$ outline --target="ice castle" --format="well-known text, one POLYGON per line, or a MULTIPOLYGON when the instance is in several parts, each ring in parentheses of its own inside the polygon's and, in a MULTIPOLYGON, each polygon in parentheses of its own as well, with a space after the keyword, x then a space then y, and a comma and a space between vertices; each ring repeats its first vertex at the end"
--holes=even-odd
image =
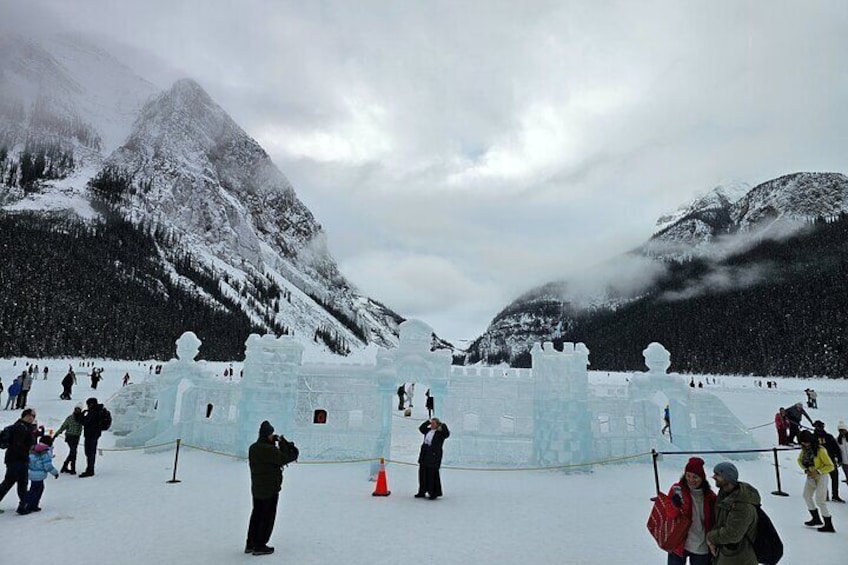
POLYGON ((588 376, 589 351, 584 344, 565 343, 560 352, 550 342, 532 347, 532 369, 452 366, 450 351, 430 351, 432 327, 413 319, 401 324, 398 348, 380 350, 373 364, 303 364, 303 348, 290 336, 252 335, 247 339, 243 378, 232 383, 210 374, 203 361, 195 361, 201 342, 191 331, 177 341, 177 358, 167 363, 159 376, 124 388, 110 401, 119 446, 154 448, 178 438, 197 446, 243 456, 255 438, 259 423, 266 419, 301 448, 301 460, 337 460, 391 458, 392 414, 396 410, 398 385, 412 381, 429 390, 436 400, 435 415, 449 424, 452 432, 444 463, 470 466, 563 467, 657 450, 666 451, 742 450, 758 447, 749 432, 718 398, 703 389, 692 389, 681 375, 668 374, 670 355, 659 343, 652 343, 643 351, 648 372, 632 374, 625 385, 592 385, 588 376), (662 431, 664 407, 669 406, 673 442, 662 431))

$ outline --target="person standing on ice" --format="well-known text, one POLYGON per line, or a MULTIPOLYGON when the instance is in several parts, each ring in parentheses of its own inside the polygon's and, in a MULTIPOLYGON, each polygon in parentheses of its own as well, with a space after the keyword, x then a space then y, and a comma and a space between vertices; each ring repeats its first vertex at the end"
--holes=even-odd
POLYGON ((251 477, 252 508, 244 553, 256 555, 265 555, 274 553, 274 548, 267 545, 272 533, 283 479, 283 453, 278 444, 280 437, 274 434, 274 427, 266 420, 261 423, 257 441, 250 446, 248 454, 251 477))
POLYGON ((668 553, 667 565, 684 565, 688 562, 692 565, 710 565, 712 558, 707 542, 707 533, 712 529, 714 517, 716 496, 706 479, 703 459, 693 456, 686 464, 683 476, 670 488, 669 495, 672 505, 668 513, 668 519, 673 520, 682 514, 691 519, 691 523, 686 537, 677 548, 668 553))
POLYGON ((837 427, 838 431, 837 444, 840 450, 842 465, 841 464, 845 477, 845 482, 848 483, 848 426, 844 421, 840 421, 837 427))
POLYGON ((757 490, 749 484, 738 481, 738 469, 731 462, 721 462, 714 467, 713 479, 719 490, 716 502, 716 515, 714 527, 707 535, 707 542, 714 557, 712 565, 759 565, 751 541, 757 533, 757 506, 761 504, 761 499, 757 490))
POLYGON ((800 429, 802 417, 806 417, 812 426, 813 422, 809 415, 804 409, 802 403, 799 402, 786 409, 786 415, 789 422, 789 433, 788 442, 791 443, 796 440, 800 429))
POLYGON ((778 445, 788 445, 787 433, 789 425, 785 408, 780 407, 778 412, 775 416, 775 425, 778 437, 778 445))
POLYGON ((76 474, 75 466, 80 438, 83 432, 82 417, 83 406, 79 403, 74 409, 73 413, 67 417, 55 434, 56 438, 65 431, 65 439, 69 448, 69 453, 61 468, 62 473, 76 474))
POLYGON ((820 420, 815 420, 813 434, 818 443, 826 449, 830 458, 834 465, 834 469, 830 472, 831 484, 831 499, 835 502, 846 503, 839 495, 839 476, 838 469, 841 465, 843 461, 838 443, 834 437, 825 430, 825 423, 820 420))
POLYGON ((25 500, 25 505, 23 511, 18 511, 19 514, 26 514, 41 511, 40 503, 44 490, 44 482, 48 474, 51 474, 58 479, 59 473, 52 464, 53 454, 52 446, 53 442, 53 437, 45 434, 33 448, 29 456, 29 465, 28 470, 30 483, 30 487, 25 500))
POLYGON ((405 399, 405 384, 401 384, 397 389, 398 403, 398 410, 401 411, 404 409, 405 399))
POLYGON ((429 387, 425 393, 426 400, 425 402, 425 406, 428 412, 428 418, 432 418, 434 411, 434 398, 431 393, 429 387))
POLYGON ((17 401, 17 408, 22 409, 26 408, 29 393, 32 386, 33 381, 32 372, 27 373, 22 373, 21 390, 18 396, 17 401))
POLYGON ((803 495, 804 500, 811 515, 811 519, 803 524, 810 527, 821 526, 817 531, 824 532, 835 532, 832 523, 831 516, 826 504, 827 486, 829 479, 829 474, 834 467, 833 463, 828 454, 826 448, 820 445, 812 432, 804 429, 799 435, 799 440, 802 448, 797 460, 798 464, 804 471, 807 477, 804 488, 803 495))
POLYGON ((424 436, 424 440, 421 446, 418 460, 419 468, 419 486, 414 498, 422 498, 426 496, 433 500, 443 495, 440 477, 440 467, 443 455, 443 443, 450 435, 448 427, 437 418, 433 418, 421 424, 419 430, 424 436))
POLYGON ((15 379, 9 387, 7 392, 8 396, 6 404, 4 409, 7 410, 12 409, 16 409, 17 405, 17 397, 20 392, 21 386, 21 381, 22 377, 20 376, 15 379))
POLYGON ((413 403, 415 383, 407 383, 405 389, 406 397, 409 403, 408 407, 411 408, 413 407, 413 403))
POLYGON ((97 444, 102 432, 101 429, 101 412, 104 406, 98 403, 97 398, 91 397, 86 400, 86 409, 82 414, 82 420, 84 440, 84 451, 86 458, 86 469, 83 473, 79 474, 80 479, 94 476, 95 472, 95 464, 97 452, 97 444))
POLYGON ((75 375, 72 369, 69 369, 68 373, 66 374, 61 382, 63 389, 60 399, 67 400, 71 400, 72 388, 75 383, 75 375))
POLYGON ((19 500, 18 511, 20 513, 25 510, 25 504, 28 482, 28 467, 30 450, 35 443, 36 423, 36 412, 30 408, 24 409, 19 420, 13 424, 11 440, 4 457, 4 461, 6 468, 6 473, 3 481, 0 485, 0 502, 13 486, 17 484, 17 492, 19 500))

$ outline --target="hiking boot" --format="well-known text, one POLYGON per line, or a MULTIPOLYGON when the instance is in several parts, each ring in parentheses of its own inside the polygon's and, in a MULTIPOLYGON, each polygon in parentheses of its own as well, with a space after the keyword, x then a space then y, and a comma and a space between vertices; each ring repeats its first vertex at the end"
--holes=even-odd
POLYGON ((819 510, 809 510, 811 515, 812 519, 804 523, 805 526, 820 526, 824 523, 820 520, 819 510))
POLYGON ((259 546, 253 550, 252 555, 256 556, 261 555, 268 555, 274 553, 274 548, 266 545, 264 546, 259 546))
POLYGON ((822 532, 834 533, 835 531, 833 526, 831 517, 824 517, 824 526, 817 528, 817 531, 822 532))

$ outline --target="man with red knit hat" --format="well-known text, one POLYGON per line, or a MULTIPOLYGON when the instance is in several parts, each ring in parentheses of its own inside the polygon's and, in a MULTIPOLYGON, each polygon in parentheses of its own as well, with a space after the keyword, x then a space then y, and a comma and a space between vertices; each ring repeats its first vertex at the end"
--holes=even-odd
POLYGON ((668 517, 671 521, 683 514, 692 520, 686 538, 680 545, 668 554, 668 565, 684 565, 688 562, 692 565, 710 565, 712 557, 707 541, 707 534, 712 528, 716 496, 705 477, 704 460, 698 457, 692 457, 687 462, 683 475, 678 482, 674 484, 669 492, 673 507, 669 509, 668 517))

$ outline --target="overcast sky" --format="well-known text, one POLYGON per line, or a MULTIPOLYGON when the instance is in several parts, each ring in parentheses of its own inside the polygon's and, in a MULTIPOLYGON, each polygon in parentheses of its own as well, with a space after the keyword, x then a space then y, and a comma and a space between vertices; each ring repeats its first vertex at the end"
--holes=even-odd
POLYGON ((159 57, 176 71, 158 68, 163 79, 184 74, 197 80, 268 152, 327 231, 330 249, 345 275, 361 289, 407 317, 420 317, 448 339, 475 338, 508 302, 535 285, 575 274, 644 242, 652 233, 657 218, 718 184, 738 180, 752 185, 799 170, 848 172, 848 2, 782 1, 511 1, 109 0, 32 0, 44 13, 73 28, 105 34, 159 57))

